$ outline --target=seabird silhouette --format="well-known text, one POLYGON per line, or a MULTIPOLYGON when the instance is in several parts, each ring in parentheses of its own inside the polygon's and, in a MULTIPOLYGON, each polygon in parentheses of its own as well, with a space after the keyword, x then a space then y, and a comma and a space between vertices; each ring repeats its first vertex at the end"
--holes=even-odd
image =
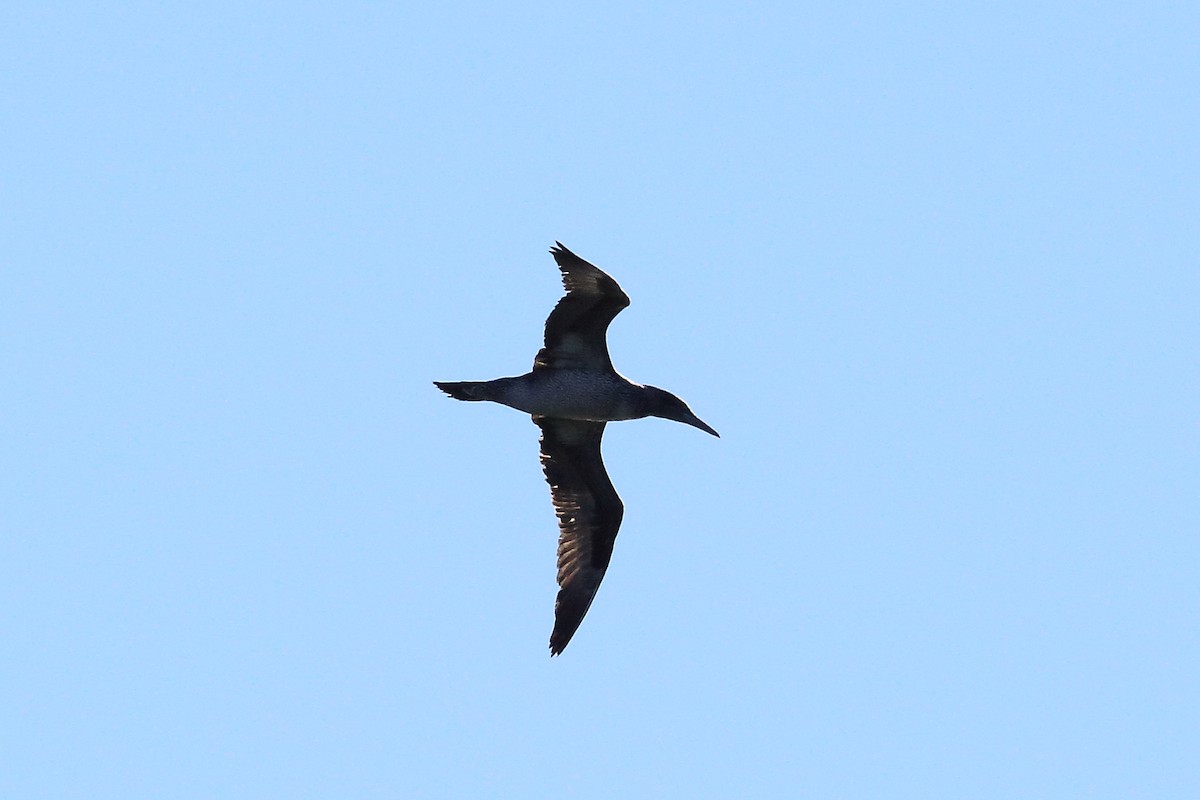
POLYGON ((606 331, 613 318, 630 303, 628 297, 611 277, 558 243, 550 250, 560 270, 566 291, 545 322, 545 345, 536 355, 531 373, 481 382, 434 382, 437 387, 457 400, 498 402, 530 414, 541 430, 541 461, 560 525, 555 623, 550 640, 551 655, 558 655, 567 646, 589 608, 609 563, 625 509, 603 466, 600 445, 606 422, 656 416, 685 423, 719 437, 716 431, 698 418, 680 398, 659 388, 632 383, 614 371, 607 347, 606 331))

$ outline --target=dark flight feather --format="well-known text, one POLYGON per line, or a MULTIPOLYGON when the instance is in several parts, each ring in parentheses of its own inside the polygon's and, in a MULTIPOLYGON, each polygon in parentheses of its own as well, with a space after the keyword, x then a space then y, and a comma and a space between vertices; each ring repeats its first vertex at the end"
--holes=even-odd
POLYGON ((560 299, 546 321, 545 330, 545 345, 535 357, 534 370, 547 368, 613 371, 607 347, 606 331, 613 318, 630 303, 629 298, 614 280, 598 268, 577 256, 557 241, 551 252, 561 272, 566 295, 560 299))
POLYGON ((586 615, 610 561, 615 540, 623 515, 623 505, 608 476, 601 459, 600 444, 606 423, 539 417, 535 421, 541 429, 541 461, 559 523, 558 568, 557 580, 560 587, 555 606, 555 623, 550 642, 552 656, 562 652, 586 615))

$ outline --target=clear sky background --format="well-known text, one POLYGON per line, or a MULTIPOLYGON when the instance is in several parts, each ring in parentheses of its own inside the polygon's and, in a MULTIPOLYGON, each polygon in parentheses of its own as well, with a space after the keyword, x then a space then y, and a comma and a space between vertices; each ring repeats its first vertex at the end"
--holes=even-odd
POLYGON ((0 526, 0 794, 6 798, 613 797, 1013 798, 1200 797, 1200 499, 1200 322, 1200 15, 1194 3, 683 3, 5 4, 0 14, 0 526), (548 658, 557 532, 530 419, 505 407, 451 402, 429 383, 526 372, 561 286, 548 247, 557 239, 613 274, 633 300, 609 334, 618 370, 681 395, 723 438, 658 419, 610 425, 604 457, 627 510, 611 568, 588 618, 562 658, 548 658))

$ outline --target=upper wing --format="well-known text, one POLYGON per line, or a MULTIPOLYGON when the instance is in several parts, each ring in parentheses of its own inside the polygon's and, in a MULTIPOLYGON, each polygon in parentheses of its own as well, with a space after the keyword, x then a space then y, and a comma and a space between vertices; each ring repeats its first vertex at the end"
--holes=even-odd
POLYGON ((535 357, 534 369, 548 367, 599 370, 613 370, 606 343, 607 327, 614 317, 629 304, 629 299, 615 280, 593 265, 575 255, 557 241, 551 252, 562 274, 563 283, 567 293, 557 304, 546 321, 544 346, 535 357))
POLYGON ((534 417, 541 430, 541 460, 559 522, 558 569, 557 580, 560 587, 555 603, 555 624, 550 640, 551 655, 560 654, 574 634, 588 610, 609 563, 616 536, 623 517, 623 505, 606 472, 601 458, 600 445, 605 423, 540 417, 534 417))

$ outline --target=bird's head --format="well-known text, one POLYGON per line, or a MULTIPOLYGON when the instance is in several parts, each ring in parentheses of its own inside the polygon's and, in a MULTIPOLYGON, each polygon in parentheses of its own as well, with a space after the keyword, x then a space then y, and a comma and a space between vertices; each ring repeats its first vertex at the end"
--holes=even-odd
POLYGON ((654 416, 676 421, 690 425, 720 438, 716 431, 697 417, 680 398, 664 390, 648 386, 650 404, 647 416, 654 416))

